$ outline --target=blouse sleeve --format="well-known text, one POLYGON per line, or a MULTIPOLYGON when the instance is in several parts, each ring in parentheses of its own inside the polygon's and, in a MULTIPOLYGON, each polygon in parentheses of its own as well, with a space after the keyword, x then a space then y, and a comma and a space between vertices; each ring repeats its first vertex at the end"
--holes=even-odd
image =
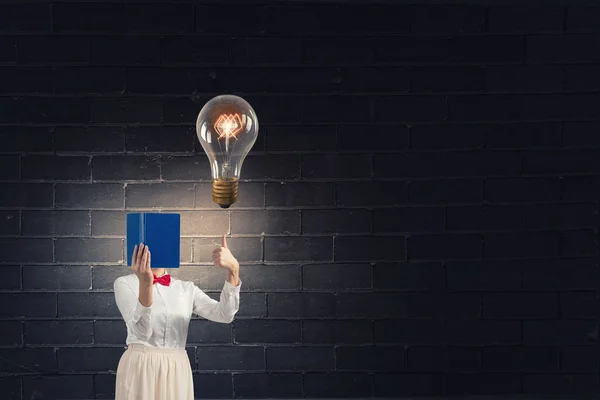
POLYGON ((114 283, 114 290, 116 303, 129 330, 138 338, 142 340, 148 340, 152 333, 152 312, 151 306, 147 307, 140 303, 138 298, 133 290, 122 278, 117 278, 114 283))
POLYGON ((239 309, 240 292, 241 282, 235 287, 226 280, 221 292, 219 302, 213 299, 196 286, 194 284, 194 298, 193 311, 196 315, 215 322, 225 323, 229 323, 233 321, 235 315, 239 309))

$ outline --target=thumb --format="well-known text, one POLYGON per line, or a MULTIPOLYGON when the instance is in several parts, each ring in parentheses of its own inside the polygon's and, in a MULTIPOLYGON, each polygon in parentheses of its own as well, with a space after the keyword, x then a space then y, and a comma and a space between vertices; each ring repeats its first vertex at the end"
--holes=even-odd
POLYGON ((228 248, 226 239, 226 235, 223 235, 222 238, 222 247, 227 248, 228 248))

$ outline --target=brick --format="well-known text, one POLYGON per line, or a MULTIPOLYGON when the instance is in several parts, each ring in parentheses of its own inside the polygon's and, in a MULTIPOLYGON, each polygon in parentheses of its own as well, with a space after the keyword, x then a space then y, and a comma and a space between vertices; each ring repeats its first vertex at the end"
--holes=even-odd
POLYGON ((197 32, 222 34, 223 33, 232 34, 247 33, 264 33, 267 20, 267 9, 264 5, 248 4, 236 4, 236 7, 228 7, 222 4, 197 4, 195 7, 195 22, 197 32), (224 24, 218 19, 225 13, 233 18, 247 19, 248 23, 243 26, 237 27, 230 24, 224 24))
POLYGON ((195 395, 195 398, 205 398, 209 399, 226 398, 232 398, 233 390, 233 385, 231 373, 201 373, 199 374, 194 374, 193 379, 195 395))
POLYGON ((0 205, 4 207, 52 207, 53 203, 53 184, 35 183, 4 183, 3 186, 4 189, 0 195, 0 205))
POLYGON ((93 117, 94 123, 158 123, 162 122, 162 109, 160 99, 150 98, 114 98, 102 97, 92 99, 93 117))
MULTIPOLYGON (((426 63, 443 62, 448 60, 448 46, 446 37, 423 35, 400 35, 396 36, 379 37, 372 42, 366 42, 360 46, 364 47, 375 53, 372 57, 374 63, 412 63, 419 64, 426 63)), ((368 64, 371 60, 366 60, 368 64)))
POLYGON ((485 8, 480 6, 418 6, 412 7, 410 26, 411 33, 419 34, 423 33, 430 34, 448 34, 473 33, 482 32, 484 28, 485 14, 485 8))
POLYGON ((96 183, 92 184, 56 184, 56 204, 58 208, 91 208, 114 209, 123 209, 124 203, 124 195, 123 184, 101 184, 96 183))
POLYGON ((387 206, 402 205, 407 203, 407 184, 404 182, 336 182, 336 204, 339 206, 353 207, 368 206, 387 206))
POLYGON ((267 183, 265 187, 265 203, 267 207, 293 207, 316 206, 324 206, 333 205, 334 197, 334 184, 330 183, 296 182, 290 183, 267 183))
POLYGON ((408 370, 414 372, 442 372, 445 368, 445 352, 443 347, 439 346, 411 346, 407 348, 407 358, 408 370))
POLYGON ((22 122, 33 123, 87 123, 91 121, 91 100, 83 98, 61 97, 22 97, 18 99, 19 113, 22 122))
POLYGON ((362 289, 367 289, 372 287, 372 269, 371 264, 309 264, 302 267, 303 288, 310 290, 339 290, 362 289))
POLYGON ((519 374, 457 374, 447 376, 446 381, 446 392, 450 395, 454 396, 459 395, 482 395, 505 394, 510 394, 519 392, 521 387, 521 380, 519 374))
POLYGON ((52 318, 56 317, 57 304, 56 295, 52 293, 1 293, 0 298, 6 306, 0 313, 0 317, 11 318, 52 318))
POLYGON ((562 33, 564 17, 564 8, 555 6, 553 7, 532 6, 493 6, 488 9, 488 32, 493 33, 562 33))
POLYGON ((561 255, 564 256, 574 257, 587 256, 595 256, 598 252, 597 234, 592 230, 579 230, 575 231, 570 231, 564 232, 561 236, 561 255))
POLYGON ((89 266, 23 266, 23 289, 28 290, 90 290, 92 281, 91 271, 89 266))
POLYGON ((509 230, 517 230, 521 229, 521 211, 519 208, 510 206, 452 206, 446 208, 446 226, 447 230, 466 231, 509 230))
POLYGON ((9 32, 50 32, 51 26, 51 4, 3 4, 0 10, 0 26, 2 26, 2 31, 9 32))
POLYGON ((563 72, 562 68, 555 66, 491 66, 486 69, 485 87, 487 91, 509 92, 558 92, 562 90, 563 84, 563 72))
POLYGON ((598 356, 594 346, 565 346, 561 352, 561 371, 572 373, 588 373, 597 372, 598 366, 598 356))
POLYGON ((451 347, 449 345, 446 349, 446 362, 445 364, 448 371, 466 372, 473 371, 477 371, 481 369, 481 347, 470 346, 460 347, 451 347))
POLYGON ((443 208, 439 207, 406 207, 392 210, 375 210, 373 214, 374 222, 374 233, 385 232, 389 233, 394 232, 398 233, 402 232, 406 233, 421 232, 438 232, 445 229, 446 222, 443 208))
POLYGON ((134 208, 161 208, 165 209, 186 208, 192 209, 194 205, 194 185, 186 183, 154 183, 150 184, 130 184, 125 187, 125 206, 127 209, 134 208))
POLYGON ((562 292, 559 294, 560 302, 560 316, 566 319, 592 319, 597 317, 597 305, 598 301, 596 293, 589 291, 584 292, 562 292))
POLYGON ((474 151, 470 152, 455 152, 447 154, 447 175, 460 177, 481 176, 515 175, 522 172, 521 159, 521 154, 517 152, 505 151, 474 151), (478 165, 477 171, 473 171, 472 165, 478 165))
POLYGON ((408 204, 424 205, 456 204, 463 203, 479 203, 482 201, 483 187, 483 181, 478 179, 450 179, 446 180, 412 181, 408 187, 408 204))
POLYGON ((302 230, 304 234, 319 233, 371 233, 371 212, 368 210, 339 210, 306 210, 302 212, 302 230))
POLYGON ((582 176, 566 176, 560 180, 560 200, 571 201, 588 201, 597 199, 599 195, 598 195, 596 183, 598 182, 598 177, 595 175, 584 175, 582 176))
POLYGON ((366 123, 372 121, 371 106, 371 99, 365 96, 312 96, 303 98, 302 109, 302 122, 309 124, 349 124, 366 123))
POLYGON ((125 82, 122 69, 118 67, 63 67, 55 69, 55 87, 56 93, 123 93, 125 89, 125 82))
POLYGON ((192 4, 175 3, 173 4, 137 4, 125 4, 124 9, 126 21, 126 27, 128 32, 151 33, 185 33, 194 31, 194 8, 192 4))
POLYGON ((108 374, 99 374, 94 376, 94 389, 95 393, 98 398, 107 398, 114 397, 115 393, 116 381, 116 375, 108 374))
POLYGON ((424 67, 420 66, 411 69, 410 78, 411 92, 420 93, 436 93, 459 92, 480 92, 484 90, 486 86, 486 80, 487 70, 481 67, 467 67, 443 66, 445 67, 429 66, 424 67))
POLYGON ((88 236, 90 232, 90 217, 89 212, 83 211, 28 211, 26 210, 22 212, 21 221, 21 229, 23 235, 41 236, 88 236))
POLYGON ((372 176, 371 156, 367 155, 306 155, 303 157, 302 170, 302 177, 305 179, 336 179, 359 178, 368 178, 372 176))
POLYGON ((528 260, 527 265, 523 265, 523 288, 527 289, 536 290, 595 290, 596 286, 597 278, 600 273, 593 258, 578 258, 576 259, 560 259, 528 260), (544 276, 544 279, 539 279, 540 276, 544 276))
POLYGON ((560 236, 555 232, 542 232, 494 233, 485 234, 483 239, 484 243, 484 258, 515 258, 538 257, 550 257, 559 255, 560 249, 560 236))
POLYGON ((150 64, 161 64, 161 40, 160 36, 142 36, 128 35, 126 36, 106 35, 100 36, 92 36, 90 39, 90 59, 93 64, 102 65, 108 65, 112 64, 123 65, 150 64))
POLYGON ((304 380, 306 395, 311 397, 318 398, 351 397, 368 397, 372 395, 373 391, 373 384, 371 375, 367 373, 344 373, 337 372, 335 373, 308 373, 304 375, 304 380))
POLYGON ((411 235, 408 239, 407 247, 409 259, 432 259, 481 258, 483 253, 482 239, 480 235, 474 234, 422 234, 420 235, 411 235))
POLYGON ((0 270, 4 279, 0 283, 0 290, 22 290, 21 277, 22 274, 20 266, 4 266, 4 264, 0 270))
MULTIPOLYGON (((333 151, 336 147, 336 128, 327 126, 267 126, 265 134, 267 138, 266 145, 267 152, 274 151, 291 151, 295 152, 310 151, 333 151)), ((264 128, 261 127, 259 135, 262 133, 264 128)))
POLYGON ((168 156, 161 159, 161 178, 164 180, 183 181, 190 180, 194 181, 201 180, 211 180, 211 172, 209 160, 205 155, 198 155, 196 156, 174 157, 168 156))
POLYGON ((121 345, 125 342, 127 335, 127 329, 124 321, 120 320, 115 321, 105 320, 94 321, 93 331, 94 339, 94 344, 104 344, 121 345))
POLYGON ((124 129, 120 127, 104 127, 100 126, 86 127, 71 127, 66 126, 55 128, 55 147, 57 152, 124 152, 124 129))
POLYGON ((0 211, 0 235, 6 235, 15 236, 19 235, 20 225, 20 219, 18 211, 0 211))
POLYGON ((248 290, 269 290, 292 289, 300 289, 302 285, 301 278, 301 271, 299 265, 255 265, 253 266, 247 265, 243 267, 244 287, 248 290))
POLYGON ((595 22, 600 15, 600 8, 592 6, 581 6, 575 5, 567 9, 567 14, 565 30, 570 33, 581 32, 599 32, 598 26, 595 22))
POLYGON ((379 124, 375 126, 371 125, 357 126, 344 126, 339 129, 338 140, 338 150, 341 152, 352 152, 379 151, 404 150, 408 148, 409 139, 408 126, 400 124, 379 124), (385 141, 375 140, 365 140, 365 136, 379 136, 384 132, 389 133, 385 141))
POLYGON ((180 211, 181 225, 181 235, 188 236, 208 235, 227 230, 229 226, 229 216, 224 213, 209 211, 180 211))
POLYGON ((563 35, 532 35, 527 38, 527 63, 543 63, 547 64, 568 63, 590 63, 597 62, 600 58, 595 50, 600 46, 600 41, 596 34, 567 34, 563 35), (590 51, 583 51, 584 48, 590 51))
POLYGON ((341 236, 335 238, 334 247, 334 257, 335 261, 404 261, 406 258, 406 238, 403 236, 341 236))
POLYGON ((585 395, 585 393, 592 393, 596 390, 598 383, 598 377, 596 373, 592 374, 553 374, 533 374, 525 375, 523 385, 523 393, 551 393, 554 395, 558 393, 567 394, 571 395, 575 393, 579 393, 585 395))
POLYGON ((578 150, 547 151, 535 152, 529 152, 524 154, 522 167, 523 173, 530 174, 559 174, 588 173, 600 170, 600 166, 597 162, 597 154, 598 150, 588 149, 582 149, 578 150))
MULTIPOLYGON (((257 115, 259 115, 261 120, 261 124, 267 125, 274 124, 291 124, 303 122, 303 116, 308 114, 307 109, 319 98, 281 95, 271 95, 269 96, 246 96, 245 99, 251 104, 257 115)), ((338 109, 329 101, 327 104, 332 107, 332 113, 338 109)), ((338 104, 337 107, 342 107, 342 104, 338 104)))
POLYGON ((407 294, 408 316, 416 318, 444 318, 449 319, 464 318, 476 318, 481 316, 481 301, 478 293, 414 293, 407 294))
POLYGON ((337 317, 359 317, 368 318, 403 317, 407 316, 408 310, 408 306, 406 296, 400 293, 365 293, 339 293, 337 296, 337 317))
POLYGON ((116 304, 114 294, 110 292, 103 293, 84 292, 80 293, 58 293, 58 317, 62 318, 69 317, 81 317, 90 318, 94 317, 109 318, 122 318, 116 304))
POLYGON ((557 348, 553 347, 544 347, 540 346, 532 347, 492 346, 482 348, 483 370, 497 372, 511 372, 516 370, 534 372, 553 372, 558 370, 559 366, 559 353, 557 348))
POLYGON ((231 233, 234 234, 292 234, 299 234, 301 218, 300 212, 296 210, 292 211, 257 210, 255 211, 232 211, 231 216, 231 233))
POLYGON ((444 341, 445 326, 444 321, 439 320, 417 319, 390 319, 388 320, 378 320, 374 321, 374 342, 376 345, 385 344, 397 344, 401 343, 418 344, 436 344, 444 341))
POLYGON ((406 348, 401 346, 351 347, 340 346, 336 348, 336 366, 338 370, 356 370, 379 371, 401 371, 406 370, 407 355, 406 354, 406 348))
POLYGON ((128 275, 134 272, 128 268, 123 268, 123 266, 93 266, 92 269, 92 289, 97 290, 109 290, 113 288, 114 282, 118 277, 128 275))
POLYGON ((443 266, 439 263, 376 263, 373 269, 373 288, 383 290, 397 289, 404 290, 436 290, 443 289, 445 285, 445 275, 443 266))
POLYGON ((565 229, 588 228, 594 227, 598 218, 597 213, 597 206, 593 203, 577 203, 575 204, 544 204, 532 206, 527 206, 523 208, 523 219, 522 224, 524 229, 565 229))
POLYGON ((338 74, 332 79, 336 82, 339 82, 339 91, 346 93, 363 93, 367 92, 384 93, 405 93, 409 91, 411 83, 409 71, 406 67, 388 66, 363 66, 359 67, 349 67, 340 69, 338 74))
POLYGON ((45 374, 52 373, 57 371, 56 353, 54 348, 5 348, 3 351, 3 357, 0 363, 0 370, 4 373, 21 373, 34 371, 38 373, 45 374))
POLYGON ((301 60, 305 63, 311 65, 363 65, 372 63, 374 58, 373 42, 367 38, 305 38, 302 42, 302 53, 293 53, 302 58, 290 59, 289 62, 298 62, 301 60))
POLYGON ((94 376, 90 374, 82 374, 72 375, 60 374, 62 375, 30 376, 23 377, 23 383, 24 395, 30 398, 42 393, 46 396, 68 399, 87 398, 92 398, 94 395, 94 376))
POLYGON ((197 83, 197 78, 193 70, 188 68, 174 67, 145 67, 133 66, 126 69, 127 92, 137 94, 191 94, 196 91, 197 83))
POLYGON ((41 179, 48 180, 52 179, 69 180, 88 180, 91 178, 90 157, 69 156, 24 156, 22 160, 22 179, 41 179))
POLYGON ((483 298, 483 315, 485 318, 534 319, 542 318, 546 319, 558 317, 559 310, 558 305, 558 297, 556 293, 512 293, 484 293, 483 298))
MULTIPOLYGON (((228 247, 238 260, 242 262, 247 261, 260 261, 263 259, 261 238, 228 238, 227 241, 228 247)), ((195 238, 193 241, 193 258, 194 262, 212 262, 212 252, 216 247, 221 245, 221 238, 195 238)), ((226 227, 222 227, 223 231, 225 231, 226 227)))
POLYGON ((110 263, 119 263, 123 262, 123 239, 93 238, 63 238, 55 240, 55 257, 57 262, 66 262, 70 263, 74 262, 81 263, 91 262, 110 263))
POLYGON ((275 65, 280 64, 298 64, 302 61, 303 51, 303 45, 300 39, 291 37, 248 37, 244 38, 238 38, 234 39, 231 45, 231 51, 232 63, 237 64, 249 65, 256 64, 271 64, 275 65), (279 51, 273 51, 273 49, 279 49, 279 51))
POLYGON ((97 156, 93 157, 92 166, 92 177, 94 181, 117 180, 158 180, 160 177, 160 164, 158 159, 152 157, 142 156, 97 156))
POLYGON ((412 373, 408 374, 388 373, 379 373, 374 376, 374 392, 377 397, 417 396, 442 396, 445 392, 444 376, 441 374, 418 374, 412 373))
POLYGON ((200 348, 201 357, 198 358, 198 368, 201 370, 210 370, 214 371, 229 370, 239 370, 243 371, 264 370, 265 368, 264 348, 261 346, 251 346, 235 347, 227 346, 209 347, 208 346, 200 348))
POLYGON ((443 121, 446 117, 446 101, 444 96, 422 95, 412 95, 408 96, 380 96, 373 99, 374 115, 374 121, 387 123, 394 122, 430 122, 443 121))
POLYGON ((459 63, 470 63, 474 62, 481 63, 515 63, 523 61, 525 46, 525 42, 524 38, 519 36, 473 35, 460 35, 447 38, 446 47, 445 61, 459 63))
POLYGON ((548 344, 573 345, 579 344, 589 345, 592 340, 591 335, 595 332, 596 324, 594 320, 543 320, 537 321, 523 321, 523 343, 533 345, 548 344))
POLYGON ((453 344, 475 345, 479 344, 483 345, 488 344, 516 344, 521 343, 522 338, 521 333, 521 321, 511 320, 502 321, 494 320, 467 320, 460 321, 448 321, 446 325, 446 329, 445 333, 447 342, 453 344))
POLYGON ((423 153, 409 152, 411 153, 387 154, 376 154, 373 158, 374 178, 392 178, 397 177, 401 178, 414 177, 440 177, 445 176, 448 166, 446 153, 423 153))
POLYGON ((228 63, 230 60, 231 39, 224 37, 213 37, 209 38, 198 36, 194 36, 173 35, 171 36, 165 36, 162 41, 163 63, 194 63, 194 65, 202 64, 223 63, 228 63))
POLYGON ((335 316, 336 303, 335 296, 331 293, 269 293, 267 299, 268 316, 278 318, 286 317, 301 318, 330 317, 335 316))
POLYGON ((324 320, 304 320, 302 323, 302 339, 303 343, 314 344, 358 344, 373 343, 373 328, 370 321, 348 320, 322 321, 324 320))
POLYGON ((285 347, 267 347, 266 351, 267 367, 270 371, 304 371, 308 370, 313 371, 325 371, 334 369, 334 351, 333 347, 325 347, 321 346, 315 347, 308 346, 294 347, 285 347))
POLYGON ((521 288, 521 278, 522 270, 526 271, 530 264, 529 260, 525 261, 517 260, 513 260, 491 261, 487 260, 483 262, 479 261, 457 261, 446 263, 446 285, 448 289, 455 290, 474 290, 478 291, 501 290, 517 290, 521 288))
POLYGON ((600 146, 600 139, 596 134, 598 128, 598 124, 592 121, 575 121, 571 122, 567 122, 563 123, 563 145, 570 147, 596 147, 600 146))
POLYGON ((232 328, 231 324, 216 324, 211 321, 205 320, 194 319, 190 321, 188 334, 189 338, 187 343, 191 344, 220 343, 232 343, 232 328))
POLYGON ((172 123, 185 123, 189 124, 195 122, 203 105, 210 99, 207 97, 201 97, 195 96, 193 97, 167 97, 162 99, 163 115, 163 122, 172 123))
POLYGON ((296 179, 300 177, 301 165, 301 160, 300 156, 294 155, 249 155, 244 162, 241 173, 241 178, 246 179, 268 180, 275 179, 296 179))
POLYGON ((235 389, 235 396, 238 398, 276 398, 292 396, 300 398, 302 395, 302 374, 298 373, 241 373, 233 375, 233 382, 235 389))
POLYGON ((53 69, 48 67, 17 66, 5 66, 0 69, 0 83, 5 94, 10 93, 20 94, 29 93, 41 94, 40 93, 52 94, 54 90, 54 84, 53 69))
POLYGON ((475 149, 482 148, 484 136, 482 133, 482 128, 476 124, 464 124, 458 125, 454 124, 450 125, 441 124, 437 125, 416 125, 411 127, 410 132, 410 148, 418 150, 475 149))
POLYGON ((91 211, 91 236, 125 236, 126 230, 126 213, 122 211, 91 211))
POLYGON ((0 104, 2 112, 0 115, 0 122, 5 123, 22 123, 21 113, 24 111, 19 110, 19 99, 16 97, 5 97, 0 99, 0 104))
POLYGON ((2 262, 7 263, 28 263, 53 262, 53 246, 52 239, 17 238, 13 239, 6 238, 4 239, 0 239, 0 254, 2 254, 2 262))
POLYGON ((22 378, 19 376, 7 376, 0 378, 0 389, 9 399, 16 398, 20 397, 23 391, 22 388, 22 378))
POLYGON ((514 178, 491 178, 486 180, 485 193, 485 199, 491 203, 503 203, 510 202, 515 203, 553 201, 558 200, 559 196, 559 180, 555 178, 545 177, 516 177, 514 178))
POLYGON ((28 35, 18 37, 18 53, 17 58, 19 63, 80 63, 89 61, 89 39, 84 36, 46 36, 28 35))
MULTIPOLYGON (((184 126, 137 126, 133 127, 128 127, 125 133, 125 150, 128 152, 171 152, 191 153, 196 139, 195 129, 184 126)), ((171 158, 166 158, 162 160, 171 160, 171 158)), ((177 179, 183 179, 182 176, 177 179)), ((201 170, 196 172, 202 173, 201 170)), ((163 170, 163 173, 167 172, 163 170)))
POLYGON ((597 65, 574 65, 565 67, 565 75, 564 88, 568 91, 582 91, 584 92, 598 90, 600 87, 600 79, 597 75, 598 69, 597 65))
POLYGON ((54 32, 120 32, 124 29, 123 5, 114 3, 94 3, 82 4, 66 3, 64 4, 58 4, 52 8, 53 26, 54 32))
POLYGON ((4 127, 0 133, 0 147, 3 152, 25 152, 29 153, 42 152, 51 152, 54 150, 52 129, 48 127, 16 126, 12 127, 4 127))
POLYGON ((81 344, 93 344, 93 326, 91 321, 26 321, 24 325, 24 340, 27 345, 58 345, 81 344))
POLYGON ((17 61, 17 38, 10 36, 3 36, 0 40, 0 48, 2 56, 0 58, 0 62, 5 63, 3 62, 8 62, 13 63, 17 61))
POLYGON ((58 348, 57 353, 59 370, 64 371, 93 372, 98 371, 102 371, 114 368, 114 365, 118 365, 120 358, 123 353, 123 348, 115 348, 105 347, 103 348, 58 348))
MULTIPOLYGON (((263 317, 267 315, 266 300, 266 293, 244 293, 244 301, 240 305, 240 309, 236 315, 243 317, 263 317)), ((246 284, 244 280, 244 285, 246 284)))
POLYGON ((274 320, 240 320, 235 322, 234 331, 235 329, 235 342, 239 344, 250 343, 250 344, 267 343, 300 343, 301 339, 301 328, 300 321, 274 320))
POLYGON ((3 346, 22 346, 23 339, 22 328, 22 323, 19 321, 0 321, 0 326, 2 329, 3 335, 0 339, 0 344, 3 346))

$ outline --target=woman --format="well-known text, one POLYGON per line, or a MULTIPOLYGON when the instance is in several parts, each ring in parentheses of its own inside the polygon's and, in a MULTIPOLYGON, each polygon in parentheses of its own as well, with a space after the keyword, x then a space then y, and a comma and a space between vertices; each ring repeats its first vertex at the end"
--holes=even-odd
POLYGON ((116 400, 193 400, 194 396, 191 366, 185 348, 190 319, 192 314, 220 323, 231 323, 239 308, 239 292, 241 283, 239 279, 239 264, 228 249, 225 236, 222 237, 222 246, 214 250, 212 258, 215 265, 227 271, 227 277, 218 302, 211 298, 191 282, 171 278, 164 268, 151 268, 151 252, 143 243, 135 246, 132 259, 132 267, 134 274, 120 277, 114 282, 114 291, 117 305, 127 325, 127 349, 119 361, 116 380, 116 400))

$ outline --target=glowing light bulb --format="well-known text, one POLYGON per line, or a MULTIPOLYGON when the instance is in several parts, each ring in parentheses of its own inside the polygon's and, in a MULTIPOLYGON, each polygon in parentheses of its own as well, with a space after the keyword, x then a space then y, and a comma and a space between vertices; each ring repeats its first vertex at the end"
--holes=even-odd
POLYGON ((213 201, 223 208, 227 208, 237 201, 238 195, 238 184, 243 162, 256 140, 258 132, 258 121, 255 112, 248 102, 238 96, 228 95, 220 95, 207 102, 201 110, 196 121, 196 130, 198 138, 209 159, 213 181, 212 190, 213 201))

